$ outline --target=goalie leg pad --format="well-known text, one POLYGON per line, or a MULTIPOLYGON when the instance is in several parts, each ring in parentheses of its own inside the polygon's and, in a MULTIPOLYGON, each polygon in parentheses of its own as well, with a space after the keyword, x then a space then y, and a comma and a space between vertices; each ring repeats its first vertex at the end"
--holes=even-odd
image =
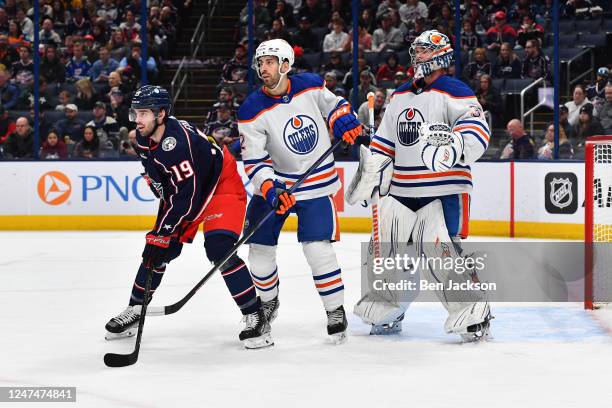
POLYGON ((392 196, 387 196, 379 199, 377 193, 372 200, 373 222, 372 238, 368 250, 368 257, 362 265, 362 287, 366 293, 360 301, 354 306, 354 313, 360 317, 364 322, 375 325, 390 325, 404 314, 410 303, 418 295, 418 291, 406 291, 393 289, 389 286, 403 281, 418 280, 418 271, 403 268, 386 270, 382 273, 374 273, 374 260, 382 258, 394 258, 398 255, 402 256, 406 254, 414 256, 412 246, 409 242, 413 227, 417 219, 416 214, 392 196))
POLYGON ((375 188, 378 187, 382 196, 388 195, 393 171, 393 163, 392 159, 381 154, 371 152, 366 146, 360 145, 360 152, 359 167, 345 194, 345 198, 349 204, 353 205, 359 202, 364 201, 369 202, 375 188))
POLYGON ((450 265, 459 264, 455 262, 448 263, 443 261, 448 257, 456 259, 460 257, 459 248, 449 237, 444 217, 441 201, 437 199, 417 211, 418 218, 413 233, 413 237, 417 250, 417 254, 425 256, 429 261, 424 269, 430 282, 442 283, 443 289, 435 291, 436 295, 451 315, 474 303, 486 302, 486 293, 480 290, 448 290, 450 282, 459 284, 477 279, 473 271, 456 272, 450 265))
POLYGON ((271 246, 256 244, 249 244, 249 257, 250 271, 258 294, 262 301, 266 302, 271 300, 278 296, 278 287, 279 283, 276 260, 276 246, 271 246))

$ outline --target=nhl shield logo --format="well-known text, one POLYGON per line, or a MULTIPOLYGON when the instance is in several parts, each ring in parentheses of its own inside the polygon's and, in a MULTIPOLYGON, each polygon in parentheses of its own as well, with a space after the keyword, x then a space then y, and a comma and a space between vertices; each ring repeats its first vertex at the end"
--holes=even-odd
POLYGON ((550 199, 553 205, 554 205, 560 209, 567 207, 571 204, 573 199, 572 186, 572 182, 567 178, 554 178, 550 183, 550 199))
POLYGON ((400 113, 397 120, 396 130, 399 143, 405 146, 411 146, 417 144, 419 137, 419 130, 424 120, 424 116, 417 108, 409 107, 400 113))
POLYGON ((544 201, 546 212, 553 214, 574 214, 578 208, 578 180, 576 174, 569 172, 552 172, 546 174, 544 178, 544 201))
POLYGON ((175 138, 173 137, 168 137, 164 139, 162 143, 162 149, 165 151, 170 151, 174 149, 176 145, 177 142, 175 138))

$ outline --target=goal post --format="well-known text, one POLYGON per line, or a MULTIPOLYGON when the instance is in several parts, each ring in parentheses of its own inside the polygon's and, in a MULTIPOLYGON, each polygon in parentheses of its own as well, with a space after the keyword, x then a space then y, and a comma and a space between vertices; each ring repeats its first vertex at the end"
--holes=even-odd
POLYGON ((593 309, 611 301, 612 297, 612 136, 594 136, 587 139, 585 149, 585 296, 584 305, 586 309, 593 309))

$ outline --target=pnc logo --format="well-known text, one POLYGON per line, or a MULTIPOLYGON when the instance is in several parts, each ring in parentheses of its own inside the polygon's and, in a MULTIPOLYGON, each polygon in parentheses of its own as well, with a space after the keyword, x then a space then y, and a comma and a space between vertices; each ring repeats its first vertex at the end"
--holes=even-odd
POLYGON ((56 171, 50 171, 41 176, 38 182, 37 189, 40 199, 47 204, 52 205, 59 205, 65 202, 70 196, 72 189, 71 183, 68 177, 63 173, 56 171))

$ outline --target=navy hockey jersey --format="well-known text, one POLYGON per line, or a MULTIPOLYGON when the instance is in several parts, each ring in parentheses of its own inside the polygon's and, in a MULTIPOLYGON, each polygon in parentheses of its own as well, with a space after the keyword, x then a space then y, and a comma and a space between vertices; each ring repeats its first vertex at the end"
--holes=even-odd
POLYGON ((162 235, 181 235, 182 231, 189 223, 198 219, 206 207, 214 192, 220 177, 223 165, 223 154, 221 149, 205 135, 190 123, 170 117, 166 123, 164 134, 157 144, 147 137, 143 137, 137 129, 137 150, 146 173, 151 180, 152 187, 163 202, 156 223, 155 232, 162 235))

